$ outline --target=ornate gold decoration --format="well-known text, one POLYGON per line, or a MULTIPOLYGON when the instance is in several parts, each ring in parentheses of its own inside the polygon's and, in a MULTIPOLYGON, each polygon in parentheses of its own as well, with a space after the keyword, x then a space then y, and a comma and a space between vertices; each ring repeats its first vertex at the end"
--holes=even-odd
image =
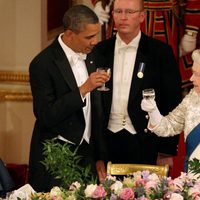
POLYGON ((19 84, 23 84, 25 83, 29 84, 29 74, 28 72, 24 72, 8 71, 0 71, 0 83, 3 82, 13 83, 14 82, 19 84))
POLYGON ((0 90, 0 101, 32 101, 32 97, 31 92, 19 92, 8 90, 0 90))
POLYGON ((167 165, 160 166, 158 165, 137 164, 113 164, 112 162, 108 162, 107 167, 107 173, 111 175, 128 175, 133 173, 134 172, 147 170, 152 173, 156 173, 157 175, 164 176, 168 176, 169 166, 167 165))
POLYGON ((16 71, 0 71, 0 101, 32 101, 32 96, 29 83, 29 74, 28 72, 16 71))

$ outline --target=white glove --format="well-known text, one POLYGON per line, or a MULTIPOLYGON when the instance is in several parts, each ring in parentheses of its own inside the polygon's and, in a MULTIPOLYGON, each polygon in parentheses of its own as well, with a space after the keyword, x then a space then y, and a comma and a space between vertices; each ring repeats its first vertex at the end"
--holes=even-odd
POLYGON ((148 111, 149 119, 150 127, 155 126, 159 124, 162 118, 162 114, 161 116, 160 112, 157 107, 155 100, 151 98, 152 99, 146 99, 144 97, 141 103, 141 106, 142 110, 146 111, 147 113, 148 111))
POLYGON ((94 7, 94 11, 98 17, 99 19, 100 24, 102 24, 107 23, 110 17, 109 14, 110 10, 110 6, 108 4, 105 9, 103 9, 102 4, 102 2, 100 1, 96 3, 94 7))
POLYGON ((190 35, 187 33, 185 33, 181 40, 179 47, 179 57, 186 55, 188 53, 192 52, 196 47, 196 45, 197 41, 196 36, 192 35, 190 35))

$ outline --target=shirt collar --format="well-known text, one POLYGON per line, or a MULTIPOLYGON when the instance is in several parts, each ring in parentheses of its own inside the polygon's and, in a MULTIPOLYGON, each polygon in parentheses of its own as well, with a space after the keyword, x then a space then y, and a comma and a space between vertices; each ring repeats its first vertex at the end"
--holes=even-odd
POLYGON ((81 53, 77 53, 75 52, 63 42, 62 38, 61 38, 64 33, 61 33, 58 38, 58 41, 62 48, 64 52, 68 59, 71 66, 75 65, 77 63, 78 59, 82 60, 86 60, 87 54, 81 53))
POLYGON ((139 43, 141 36, 141 31, 139 31, 138 35, 134 38, 132 40, 129 44, 126 44, 120 37, 118 33, 116 35, 116 49, 119 50, 125 48, 132 47, 136 49, 136 51, 139 45, 139 43))

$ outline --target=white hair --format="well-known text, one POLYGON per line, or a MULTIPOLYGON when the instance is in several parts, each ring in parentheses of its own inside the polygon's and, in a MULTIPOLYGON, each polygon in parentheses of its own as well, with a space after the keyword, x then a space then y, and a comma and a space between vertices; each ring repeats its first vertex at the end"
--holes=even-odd
POLYGON ((193 51, 192 56, 193 61, 199 64, 200 66, 200 49, 197 49, 193 51))

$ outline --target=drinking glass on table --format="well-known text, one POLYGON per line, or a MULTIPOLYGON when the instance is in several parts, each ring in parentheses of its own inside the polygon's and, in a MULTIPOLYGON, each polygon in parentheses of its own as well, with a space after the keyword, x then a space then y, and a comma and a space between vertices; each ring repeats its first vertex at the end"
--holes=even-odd
MULTIPOLYGON (((111 75, 111 71, 110 68, 106 67, 98 67, 97 70, 97 72, 101 72, 99 73, 105 72, 110 76, 111 75)), ((97 90, 102 91, 109 91, 110 89, 105 86, 105 82, 101 87, 97 88, 97 90)))
POLYGON ((155 90, 152 88, 147 88, 149 89, 144 89, 142 92, 143 98, 146 99, 155 99, 155 90))

